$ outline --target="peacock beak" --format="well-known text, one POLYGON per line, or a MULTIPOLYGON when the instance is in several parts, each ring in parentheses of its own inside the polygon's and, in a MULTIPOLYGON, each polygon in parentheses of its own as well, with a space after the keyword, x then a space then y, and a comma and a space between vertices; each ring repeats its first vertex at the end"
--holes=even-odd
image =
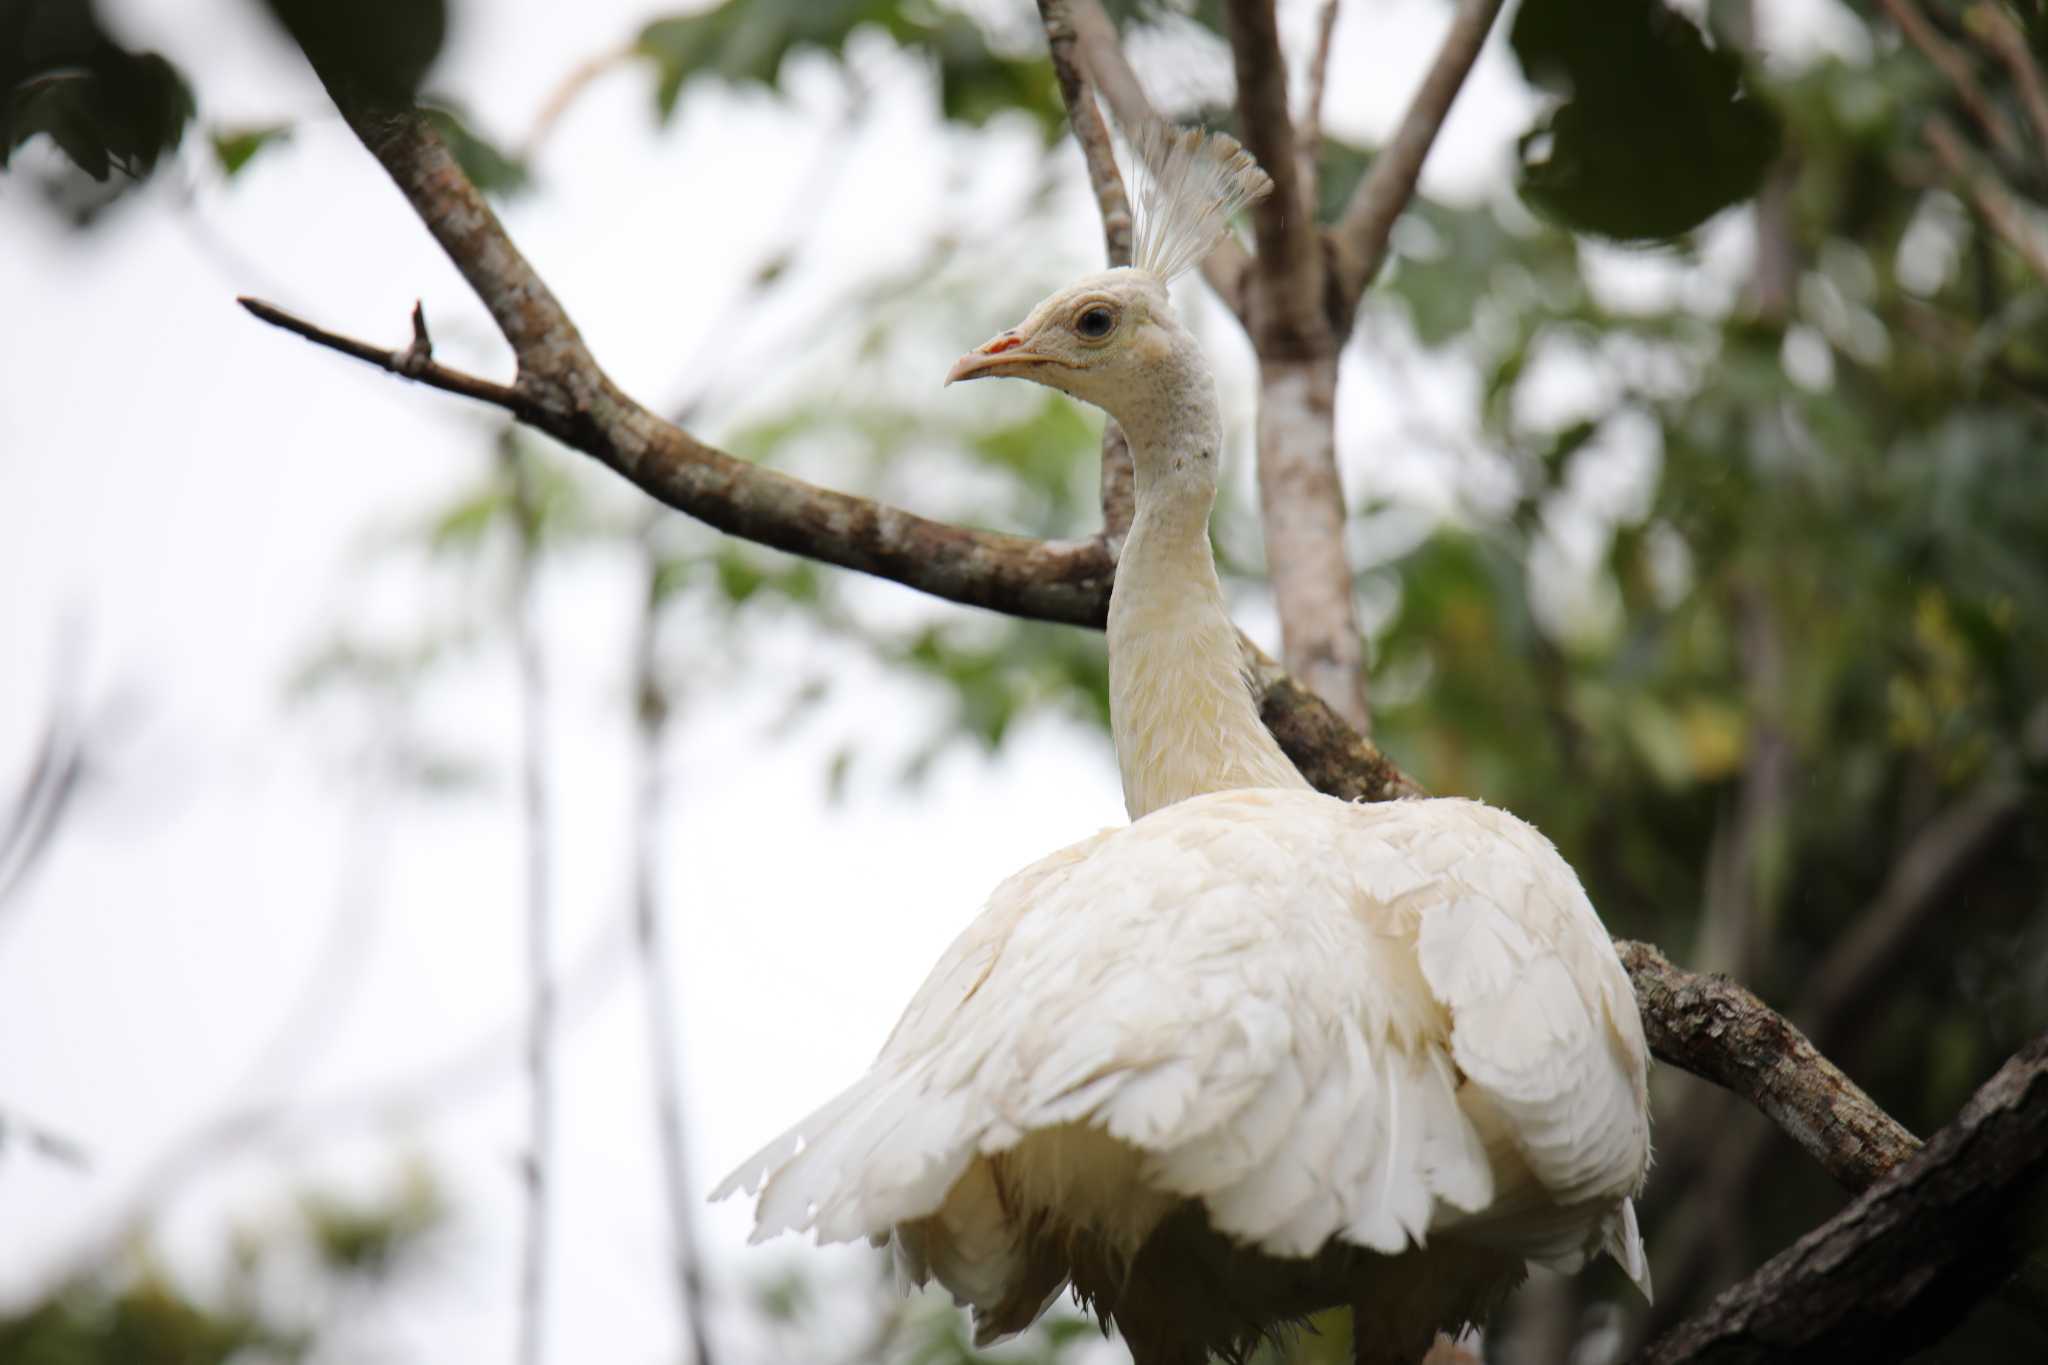
POLYGON ((989 376, 1020 365, 1049 362, 1054 359, 1024 347, 1022 339, 1015 331, 1002 334, 959 358, 948 371, 944 384, 989 376))

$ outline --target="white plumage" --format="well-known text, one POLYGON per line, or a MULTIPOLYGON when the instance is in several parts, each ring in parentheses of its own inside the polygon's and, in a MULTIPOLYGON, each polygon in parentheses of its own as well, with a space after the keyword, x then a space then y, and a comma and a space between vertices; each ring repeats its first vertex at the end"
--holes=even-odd
MULTIPOLYGON (((1438 1331, 1482 1321, 1532 1262, 1570 1271, 1605 1249, 1649 1292, 1631 1202, 1649 1164, 1645 1046, 1629 982, 1575 875, 1537 831, 1503 812, 1462 799, 1352 805, 1310 791, 1257 719, 1206 539, 1221 428, 1207 366, 1152 273, 1125 269, 1079 281, 956 366, 952 378, 1017 373, 1110 409, 1132 440, 1138 509, 1121 557, 1109 621, 1112 725, 1133 822, 1064 849, 1008 878, 938 964, 864 1078, 743 1164, 713 1196, 759 1188, 756 1239, 790 1229, 890 1243, 909 1281, 937 1280, 974 1309, 979 1340, 1021 1330, 1066 1286, 1121 1328, 1140 1365, 1179 1365, 1242 1352, 1275 1325, 1339 1303, 1354 1306, 1360 1360, 1413 1363, 1438 1331)), ((1142 215, 1191 264, 1221 228, 1187 186, 1251 197, 1265 179, 1232 142, 1163 142, 1209 170, 1178 169, 1142 215)))

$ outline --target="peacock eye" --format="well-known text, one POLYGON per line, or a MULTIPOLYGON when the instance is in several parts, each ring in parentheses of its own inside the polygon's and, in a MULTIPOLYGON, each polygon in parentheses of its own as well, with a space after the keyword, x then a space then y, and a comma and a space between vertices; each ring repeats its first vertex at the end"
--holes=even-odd
POLYGON ((1109 335, 1115 324, 1114 314, 1106 307, 1096 306, 1088 309, 1079 315, 1074 326, 1079 335, 1087 339, 1100 339, 1109 335))

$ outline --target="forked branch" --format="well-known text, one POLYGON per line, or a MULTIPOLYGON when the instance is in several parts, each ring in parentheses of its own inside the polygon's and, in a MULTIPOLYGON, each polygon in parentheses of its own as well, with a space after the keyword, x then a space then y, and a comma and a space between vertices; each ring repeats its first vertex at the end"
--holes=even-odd
POLYGON ((1341 314, 1347 320, 1384 262, 1393 225, 1412 198, 1424 162, 1502 7, 1502 0, 1459 0, 1444 40, 1394 134, 1356 188, 1334 233, 1336 257, 1335 273, 1341 314))

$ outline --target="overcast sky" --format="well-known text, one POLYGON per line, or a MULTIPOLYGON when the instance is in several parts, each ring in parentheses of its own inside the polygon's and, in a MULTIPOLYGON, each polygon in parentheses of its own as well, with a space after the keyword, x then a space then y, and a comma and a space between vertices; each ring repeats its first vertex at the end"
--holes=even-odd
MULTIPOLYGON (((124 41, 171 55, 199 87, 202 126, 293 119, 293 142, 223 186, 195 138, 150 195, 86 237, 61 232, 12 179, 0 191, 0 775, 22 772, 61 677, 88 711, 127 698, 104 776, 0 927, 0 1111, 44 1123, 90 1150, 88 1171, 0 1152, 0 1297, 18 1298, 92 1243, 177 1143, 237 1106, 271 1102, 318 1116, 288 1142, 250 1144, 178 1185, 164 1230, 179 1268, 201 1275, 229 1224, 262 1226, 310 1181, 368 1188, 398 1154, 419 1155, 443 1182, 457 1213, 442 1256, 369 1332, 396 1359, 502 1359, 513 1331, 523 1097, 514 1044, 524 988, 516 816, 509 783, 461 800, 362 796, 341 770, 361 729, 338 707, 295 713, 282 700, 292 670, 343 624, 413 630, 452 605, 453 589, 365 548, 477 478, 496 426, 487 414, 308 346, 244 316, 232 298, 257 293, 344 331, 398 345, 414 298, 423 298, 442 358, 502 378, 509 358, 438 249, 331 112, 295 54, 245 0, 121 0, 101 7, 124 41), (421 1079, 431 1099, 400 1116, 350 1100, 421 1079)), ((665 841, 695 1173, 700 1188, 859 1073, 935 957, 999 878, 1122 815, 1104 739, 1053 720, 1035 723, 993 763, 958 748, 914 791, 877 777, 826 800, 826 762, 850 732, 885 753, 917 741, 930 694, 836 654, 837 698, 791 736, 769 743, 775 678, 821 657, 799 629, 765 630, 746 669, 713 672, 685 701, 665 841)), ((625 556, 588 554, 550 574, 545 591, 560 842, 558 944, 573 986, 562 1035, 552 1358, 660 1362, 679 1351, 664 1273, 640 1005, 624 950, 626 815, 625 647, 638 588, 625 556)), ((666 131, 652 126, 646 75, 627 70, 597 82, 556 130, 540 162, 542 189, 507 210, 508 223, 616 379, 658 407, 686 390, 677 373, 762 240, 798 214, 833 101, 819 79, 793 104, 707 94, 666 131)), ((431 85, 457 94, 487 131, 515 142, 562 73, 657 11, 644 0, 469 2, 431 85)), ((942 213, 948 146, 919 97, 913 65, 876 54, 885 88, 833 191, 832 231, 816 238, 825 275, 900 253, 907 225, 942 213)), ((1447 12, 1428 0, 1347 4, 1332 71, 1330 126, 1355 136, 1381 135, 1396 116, 1447 12)), ((1460 100, 1424 182, 1469 201, 1504 183, 1508 152, 1536 106, 1496 42, 1460 100)), ((516 750, 515 683, 500 652, 451 668, 420 701, 424 721, 506 772, 516 750)), ((727 1304, 792 1256, 827 1265, 792 1241, 747 1250, 745 1208, 707 1210, 700 1228, 716 1292, 727 1304)), ((1354 354, 1340 429, 1349 457, 1394 429, 1398 397, 1354 354)), ((1095 232, 1079 194, 1046 259, 1090 261, 1095 232)), ((1424 400, 1456 416, 1460 376, 1424 370, 1424 400)), ((961 351, 1013 319, 992 315, 933 345, 961 351)), ((1315 6, 1283 5, 1290 32, 1304 36, 1315 6)), ((938 388, 931 404, 987 401, 938 388)))

